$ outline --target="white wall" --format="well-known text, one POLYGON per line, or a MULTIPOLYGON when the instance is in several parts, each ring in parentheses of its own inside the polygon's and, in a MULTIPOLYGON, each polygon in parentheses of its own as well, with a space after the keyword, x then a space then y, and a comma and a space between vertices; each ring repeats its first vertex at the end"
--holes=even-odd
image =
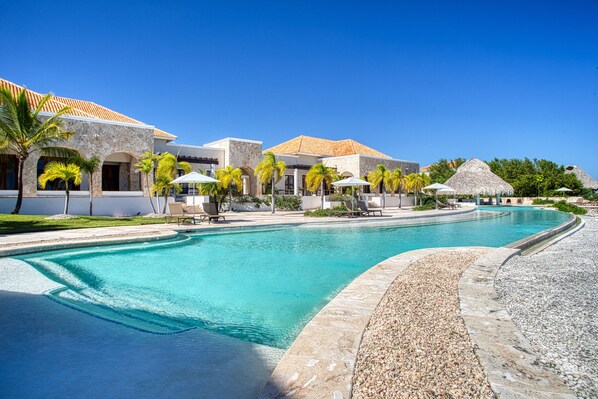
MULTIPOLYGON (((93 210, 94 216, 134 216, 139 212, 141 216, 152 212, 151 206, 147 197, 102 197, 93 199, 93 210)), ((43 197, 41 198, 23 198, 22 208, 20 213, 28 215, 50 215, 61 214, 64 209, 64 197, 43 197)), ((89 199, 86 197, 71 197, 69 204, 69 213, 75 215, 88 215, 89 209, 89 199)), ((2 197, 0 200, 0 213, 10 213, 14 208, 16 201, 16 197, 2 197)), ((160 199, 161 206, 163 206, 163 199, 160 199)))

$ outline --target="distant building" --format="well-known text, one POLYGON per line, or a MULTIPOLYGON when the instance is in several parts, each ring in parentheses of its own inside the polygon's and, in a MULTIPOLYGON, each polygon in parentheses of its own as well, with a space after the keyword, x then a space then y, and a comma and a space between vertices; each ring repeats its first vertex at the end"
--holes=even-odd
POLYGON ((595 179, 580 168, 575 165, 570 165, 565 167, 565 173, 571 173, 575 174, 578 179, 583 185, 586 188, 593 190, 598 190, 598 183, 595 179))

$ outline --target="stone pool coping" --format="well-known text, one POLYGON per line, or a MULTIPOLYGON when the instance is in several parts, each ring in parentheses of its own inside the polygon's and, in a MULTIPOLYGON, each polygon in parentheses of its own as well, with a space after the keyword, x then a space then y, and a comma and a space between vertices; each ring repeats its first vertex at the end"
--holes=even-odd
POLYGON ((477 355, 497 396, 530 398, 535 397, 552 397, 575 398, 555 374, 534 365, 535 357, 531 352, 529 343, 518 331, 504 307, 496 298, 494 278, 499 268, 511 257, 520 254, 522 250, 554 238, 576 224, 578 219, 572 215, 570 219, 560 225, 500 248, 476 247, 429 248, 406 252, 380 262, 356 278, 319 312, 305 327, 282 358, 259 396, 260 399, 269 399, 285 397, 327 397, 337 399, 350 398, 352 391, 352 379, 361 340, 372 314, 396 277, 413 263, 428 255, 445 251, 480 248, 489 250, 464 272, 459 283, 459 296, 461 300, 461 312, 477 355))

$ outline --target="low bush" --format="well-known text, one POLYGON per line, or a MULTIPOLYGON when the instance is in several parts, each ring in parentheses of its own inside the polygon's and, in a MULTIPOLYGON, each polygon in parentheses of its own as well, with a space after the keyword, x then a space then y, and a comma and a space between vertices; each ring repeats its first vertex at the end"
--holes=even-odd
POLYGON ((565 201, 559 201, 552 206, 562 212, 572 213, 578 215, 583 215, 587 213, 587 210, 576 205, 569 203, 565 201))
POLYGON ((534 205, 542 205, 553 204, 556 202, 553 200, 547 199, 535 198, 532 203, 534 205))
POLYGON ((339 206, 329 209, 318 209, 310 211, 306 211, 303 216, 314 217, 325 217, 342 216, 346 215, 345 211, 348 209, 344 206, 339 206))
POLYGON ((348 195, 336 193, 332 193, 334 194, 329 195, 329 200, 332 201, 338 202, 351 201, 352 197, 348 195))
MULTIPOLYGON (((280 195, 275 197, 275 206, 277 210, 297 211, 302 210, 302 201, 300 196, 288 195, 280 195)), ((270 197, 264 197, 263 202, 266 206, 270 206, 271 202, 270 197)))
POLYGON ((584 199, 590 201, 598 201, 598 193, 591 193, 583 196, 584 199))
POLYGON ((434 203, 429 202, 422 205, 412 207, 412 210, 415 211, 423 211, 436 209, 436 204, 434 203))

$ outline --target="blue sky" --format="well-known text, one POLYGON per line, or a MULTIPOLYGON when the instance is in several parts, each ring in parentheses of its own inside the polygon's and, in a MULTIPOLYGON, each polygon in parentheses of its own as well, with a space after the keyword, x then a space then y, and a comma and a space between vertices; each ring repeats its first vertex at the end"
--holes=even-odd
POLYGON ((575 163, 598 179, 598 1, 562 1, 390 2, 314 1, 232 2, 84 1, 19 2, 0 0, 0 76, 37 91, 93 101, 175 134, 181 143, 200 144, 228 136, 262 140, 266 148, 301 134, 337 139, 353 138, 397 158, 415 160, 423 166, 443 157, 476 157, 487 160, 496 157, 547 158, 563 164, 575 163))

